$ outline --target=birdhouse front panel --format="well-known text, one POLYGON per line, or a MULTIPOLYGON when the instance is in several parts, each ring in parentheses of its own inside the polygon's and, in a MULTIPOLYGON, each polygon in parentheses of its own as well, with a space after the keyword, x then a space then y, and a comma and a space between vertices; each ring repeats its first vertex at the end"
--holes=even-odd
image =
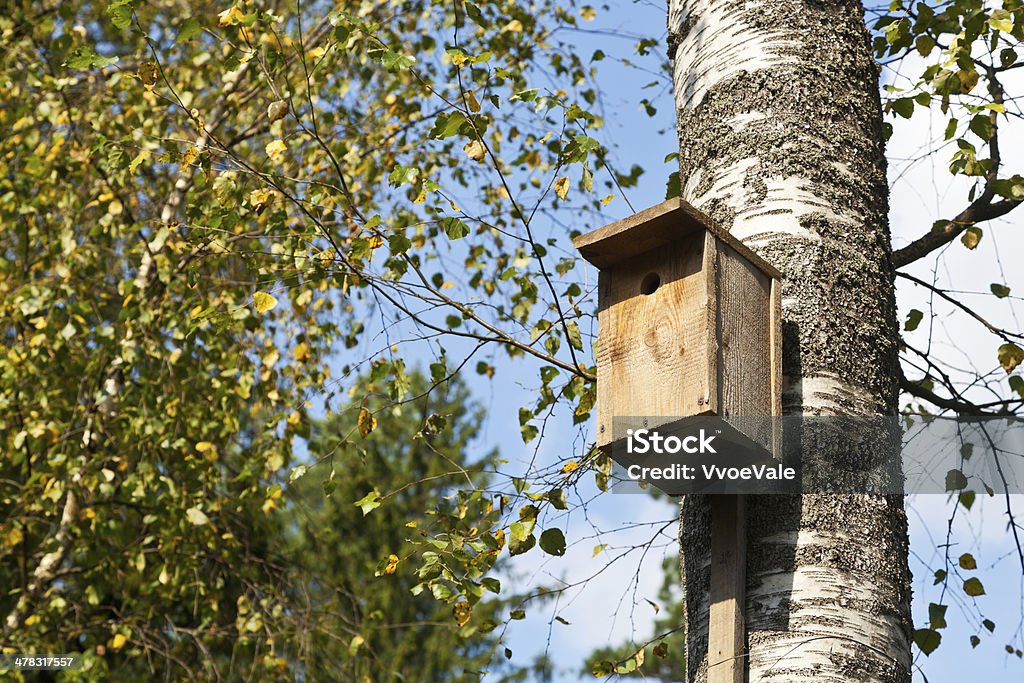
POLYGON ((705 240, 692 240, 634 256, 601 272, 599 282, 599 329, 597 349, 598 385, 598 434, 610 436, 613 416, 695 415, 711 411, 712 378, 714 341, 711 335, 714 323, 710 316, 708 283, 704 269, 705 240))

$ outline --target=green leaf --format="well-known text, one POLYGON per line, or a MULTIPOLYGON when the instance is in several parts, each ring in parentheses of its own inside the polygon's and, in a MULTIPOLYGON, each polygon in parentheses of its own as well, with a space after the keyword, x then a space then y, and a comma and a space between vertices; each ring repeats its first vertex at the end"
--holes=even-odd
POLYGON ((202 33, 203 27, 201 21, 196 17, 188 17, 182 24, 179 30, 176 42, 185 42, 193 39, 202 33))
POLYGON ((460 219, 453 217, 446 217, 439 222, 441 226, 448 238, 453 240, 460 239, 467 236, 470 231, 468 226, 460 219))
POLYGON ((377 490, 373 490, 368 493, 362 498, 354 503, 352 504, 360 508, 364 516, 381 505, 381 496, 377 490))
POLYGON ((902 98, 892 101, 891 105, 893 110, 894 111, 903 118, 908 119, 913 115, 914 108, 915 106, 913 98, 902 98))
POLYGON ((963 490, 968 485, 968 481, 962 472, 957 469, 952 469, 947 472, 945 479, 945 489, 947 492, 963 490))
POLYGON ((541 533, 540 544, 541 548, 548 554, 561 557, 565 554, 566 544, 564 536, 561 530, 557 528, 550 528, 541 533))
POLYGON ((665 200, 681 196, 681 185, 679 171, 675 171, 670 174, 666 186, 665 200))
POLYGON ((933 603, 930 603, 928 608, 930 629, 941 629, 946 627, 947 623, 945 617, 947 606, 933 603))
POLYGON ((526 615, 525 610, 519 609, 514 609, 516 610, 511 610, 510 614, 510 618, 514 620, 524 620, 526 615))
POLYGON ((68 60, 63 65, 78 70, 85 70, 93 68, 104 68, 119 62, 119 57, 112 57, 108 58, 97 54, 91 49, 87 47, 81 47, 75 49, 69 56, 68 60))
POLYGON ((994 133, 994 124, 991 118, 988 114, 979 114, 973 117, 969 125, 970 130, 984 140, 989 140, 994 133))
POLYGON ((1005 285, 996 283, 993 283, 989 286, 992 292, 996 297, 1000 298, 1004 298, 1010 295, 1011 289, 1005 285))
POLYGON ((112 23, 118 30, 124 30, 130 26, 132 17, 133 9, 131 0, 117 0, 106 7, 106 12, 111 18, 112 23))
POLYGON ((547 495, 547 498, 554 508, 560 510, 567 510, 568 508, 566 497, 564 490, 560 488, 551 490, 547 495))
POLYGON ((932 629, 919 629, 914 631, 914 642, 926 656, 931 654, 939 645, 941 641, 941 633, 932 629))
POLYGON ((467 120, 465 116, 460 111, 447 112, 443 112, 436 117, 433 128, 428 132, 428 137, 432 139, 444 139, 459 134, 460 130, 467 120))
POLYGON ((975 559, 971 553, 964 553, 959 557, 958 562, 960 567, 966 570, 973 570, 977 569, 977 564, 975 559))
POLYGON ((985 618, 982 623, 985 628, 991 633, 994 632, 995 624, 992 620, 985 618))
POLYGON ((913 309, 908 313, 904 328, 905 331, 913 331, 917 329, 923 318, 923 314, 921 310, 913 309))
POLYGON ((369 51, 370 56, 378 59, 387 70, 392 73, 410 68, 417 61, 414 56, 402 54, 390 49, 385 49, 381 50, 373 50, 369 51))
POLYGON ((583 349, 583 345, 580 330, 578 324, 574 321, 570 321, 566 323, 566 328, 568 335, 568 340, 571 346, 577 350, 582 351, 583 349))
POLYGON ((963 588, 966 594, 973 597, 977 597, 985 594, 985 590, 980 580, 976 577, 972 577, 964 581, 963 588))
POLYGON ((510 524, 510 534, 512 539, 518 542, 525 542, 531 534, 534 527, 534 521, 518 521, 510 524))
POLYGON ((936 46, 936 41, 931 36, 925 35, 919 35, 915 40, 915 47, 922 56, 927 57, 936 46))
POLYGON ((419 169, 414 167, 407 167, 398 165, 391 172, 388 178, 390 186, 397 187, 408 184, 414 184, 419 176, 419 169))
POLYGON ((955 118, 951 118, 948 122, 944 134, 944 139, 947 141, 952 139, 956 133, 959 121, 955 118))
POLYGON ((963 505, 967 510, 971 509, 974 503, 976 496, 975 492, 968 490, 960 493, 958 498, 961 505, 963 505))
POLYGON ((1010 388, 1024 399, 1024 379, 1019 375, 1014 375, 1009 378, 1008 382, 1010 388))
POLYGON ((525 540, 521 541, 514 538, 510 539, 508 547, 511 556, 515 556, 526 553, 536 545, 536 538, 531 533, 525 540))

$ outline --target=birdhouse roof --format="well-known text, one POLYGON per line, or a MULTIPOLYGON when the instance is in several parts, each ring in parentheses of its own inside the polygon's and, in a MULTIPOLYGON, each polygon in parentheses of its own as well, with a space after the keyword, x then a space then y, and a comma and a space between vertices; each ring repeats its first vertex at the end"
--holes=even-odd
POLYGON ((672 244, 702 236, 708 232, 727 244, 764 273, 772 278, 781 279, 781 273, 725 230, 716 225, 707 215, 679 198, 673 198, 628 217, 579 236, 572 243, 586 260, 599 268, 604 269, 637 255, 672 244))

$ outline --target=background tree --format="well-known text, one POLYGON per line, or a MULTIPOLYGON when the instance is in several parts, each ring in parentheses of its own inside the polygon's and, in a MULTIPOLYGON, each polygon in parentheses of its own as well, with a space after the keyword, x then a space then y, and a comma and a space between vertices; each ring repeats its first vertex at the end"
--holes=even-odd
POLYGON ((484 412, 473 404, 465 386, 456 380, 435 386, 416 373, 410 375, 412 399, 395 405, 385 395, 373 394, 363 407, 376 413, 376 429, 364 440, 358 438, 360 405, 313 424, 309 450, 317 465, 290 489, 286 529, 289 556, 297 563, 297 576, 292 582, 296 603, 305 605, 308 614, 293 647, 305 675, 315 680, 402 682, 479 680, 481 670, 490 671, 496 680, 508 680, 499 673, 504 662, 495 632, 505 600, 478 600, 501 589, 498 578, 479 576, 471 610, 478 617, 468 624, 471 605, 465 601, 449 603, 450 593, 438 586, 427 588, 422 581, 431 573, 420 568, 415 546, 406 537, 428 534, 434 523, 430 513, 443 500, 440 515, 465 516, 467 501, 458 492, 468 479, 474 488, 486 491, 496 452, 473 454, 484 412), (374 514, 365 514, 355 503, 372 490, 386 491, 388 504, 374 514), (330 475, 317 476, 317 470, 330 470, 330 475))

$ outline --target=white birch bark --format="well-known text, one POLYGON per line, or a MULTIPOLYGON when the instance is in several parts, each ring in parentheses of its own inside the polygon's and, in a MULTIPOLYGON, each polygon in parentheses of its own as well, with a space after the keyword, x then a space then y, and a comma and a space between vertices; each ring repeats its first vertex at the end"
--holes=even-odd
MULTIPOLYGON (((887 214, 887 190, 877 77, 859 0, 669 0, 670 55, 674 59, 682 197, 710 215, 786 274, 783 284, 784 414, 892 415, 897 399, 897 332, 887 214)), ((909 681, 911 625, 906 518, 901 498, 858 495, 809 495, 801 497, 765 497, 748 499, 747 601, 748 681, 909 681)), ((687 680, 707 679, 708 514, 700 498, 687 498, 682 505, 680 537, 687 634, 687 680)))

